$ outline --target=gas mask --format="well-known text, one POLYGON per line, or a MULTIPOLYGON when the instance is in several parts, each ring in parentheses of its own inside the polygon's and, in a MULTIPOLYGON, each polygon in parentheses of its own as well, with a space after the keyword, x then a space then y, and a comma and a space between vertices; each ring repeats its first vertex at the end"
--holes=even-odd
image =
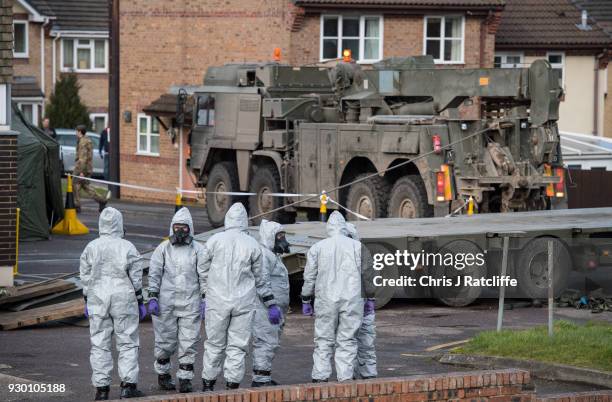
POLYGON ((290 245, 287 241, 285 236, 285 232, 278 232, 275 237, 275 242, 274 246, 273 251, 278 254, 285 254, 290 252, 290 245))
POLYGON ((184 224, 174 224, 172 227, 173 233, 170 237, 170 241, 172 245, 190 245, 193 239, 190 233, 190 229, 188 225, 184 224))

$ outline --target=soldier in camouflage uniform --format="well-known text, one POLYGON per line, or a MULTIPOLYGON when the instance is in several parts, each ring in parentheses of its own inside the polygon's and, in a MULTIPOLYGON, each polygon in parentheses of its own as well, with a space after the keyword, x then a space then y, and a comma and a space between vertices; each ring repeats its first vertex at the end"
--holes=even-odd
POLYGON ((90 185, 89 181, 78 179, 78 177, 90 177, 93 171, 92 160, 93 162, 93 145, 91 141, 86 135, 86 127, 83 125, 79 125, 76 130, 77 140, 75 163, 74 171, 73 172, 75 185, 74 198, 76 208, 80 213, 80 191, 83 190, 91 198, 98 202, 100 213, 105 207, 107 202, 110 197, 110 192, 104 197, 100 196, 90 185))

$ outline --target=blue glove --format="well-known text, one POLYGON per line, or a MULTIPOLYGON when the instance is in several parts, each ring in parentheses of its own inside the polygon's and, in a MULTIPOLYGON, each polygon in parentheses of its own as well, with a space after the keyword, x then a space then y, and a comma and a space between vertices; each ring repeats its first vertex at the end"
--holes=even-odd
POLYGON ((309 303, 303 303, 302 307, 302 311, 303 315, 308 316, 312 316, 313 314, 313 309, 311 304, 309 303))
POLYGON ((148 311, 151 315, 158 316, 159 314, 159 305, 156 299, 151 299, 148 304, 148 311))
POLYGON ((364 305, 364 315, 366 315, 366 316, 374 313, 375 309, 375 301, 371 299, 367 299, 364 305))
POLYGON ((206 307, 206 303, 205 299, 203 299, 201 300, 200 309, 200 316, 203 321, 205 318, 206 307))
POLYGON ((139 318, 141 321, 145 318, 147 314, 147 310, 144 304, 143 303, 139 303, 138 305, 139 311, 139 318))
POLYGON ((268 309, 268 317, 271 324, 276 325, 280 324, 282 318, 282 314, 280 308, 276 305, 271 305, 268 309))
POLYGON ((84 314, 87 319, 89 318, 89 311, 88 313, 87 303, 85 303, 84 314))

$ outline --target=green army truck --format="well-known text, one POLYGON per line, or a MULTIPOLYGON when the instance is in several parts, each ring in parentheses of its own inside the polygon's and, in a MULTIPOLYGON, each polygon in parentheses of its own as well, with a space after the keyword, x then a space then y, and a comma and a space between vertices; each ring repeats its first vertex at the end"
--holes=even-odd
MULTIPOLYGON (((213 227, 222 225, 225 212, 234 201, 247 203, 250 216, 257 216, 270 211, 267 218, 286 223, 293 221, 297 212, 303 210, 313 219, 319 215, 320 200, 315 197, 279 210, 283 206, 307 198, 299 195, 327 193, 331 199, 350 210, 369 218, 391 217, 416 218, 446 215, 465 206, 470 198, 480 213, 555 209, 566 207, 566 195, 557 121, 561 91, 557 75, 546 61, 536 61, 528 69, 437 69, 429 56, 385 60, 367 68, 351 62, 340 62, 335 67, 293 66, 278 63, 232 64, 207 69, 203 83, 194 94, 194 113, 190 139, 189 166, 199 185, 206 188, 208 216, 213 227)), ((338 208, 336 203, 328 203, 328 209, 338 208)), ((356 219, 356 215, 348 213, 348 219, 356 219)))

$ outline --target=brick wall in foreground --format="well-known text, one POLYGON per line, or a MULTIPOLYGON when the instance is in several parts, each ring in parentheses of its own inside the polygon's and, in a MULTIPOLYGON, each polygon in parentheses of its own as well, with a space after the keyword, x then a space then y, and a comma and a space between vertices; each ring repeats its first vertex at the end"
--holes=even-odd
MULTIPOLYGON (((452 401, 456 402, 473 401, 522 402, 535 401, 534 389, 529 372, 515 369, 501 370, 464 372, 394 378, 386 378, 354 381, 343 383, 305 384, 247 389, 241 389, 232 392, 226 391, 156 396, 134 399, 134 401, 181 402, 284 402, 313 401, 346 402, 350 401, 367 402, 452 401)), ((194 382, 195 387, 201 386, 199 382, 194 382)), ((217 387, 223 387, 222 383, 217 387)))

